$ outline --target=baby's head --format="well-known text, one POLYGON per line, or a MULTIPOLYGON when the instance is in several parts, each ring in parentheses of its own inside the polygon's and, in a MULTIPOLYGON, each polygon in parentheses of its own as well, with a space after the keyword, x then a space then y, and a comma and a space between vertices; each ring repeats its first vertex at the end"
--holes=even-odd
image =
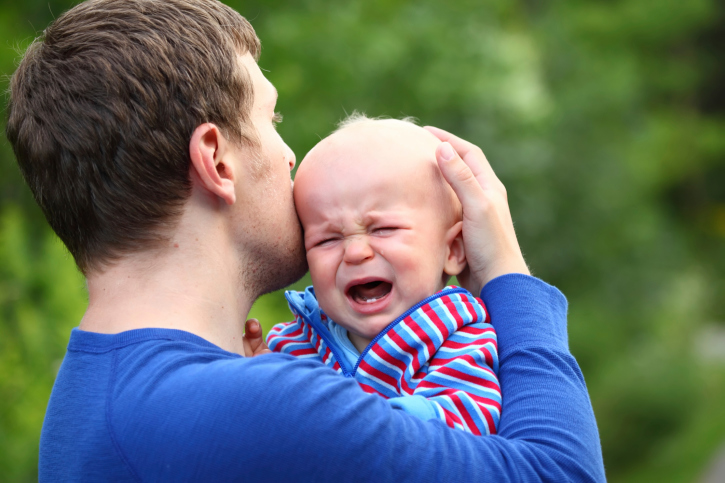
POLYGON ((315 146, 299 165, 294 184, 294 199, 303 228, 307 258, 314 288, 320 306, 329 317, 349 331, 351 341, 361 350, 392 321, 414 305, 443 288, 451 276, 459 274, 466 266, 461 230, 461 207, 454 193, 442 176, 436 163, 435 152, 440 141, 428 131, 409 122, 396 120, 374 120, 358 117, 343 124, 341 128, 315 146))

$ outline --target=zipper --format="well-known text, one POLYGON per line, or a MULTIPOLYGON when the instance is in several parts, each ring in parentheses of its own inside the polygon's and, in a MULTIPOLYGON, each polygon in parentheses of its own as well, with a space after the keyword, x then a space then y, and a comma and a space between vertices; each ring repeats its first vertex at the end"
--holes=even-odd
MULTIPOLYGON (((290 301, 290 309, 293 305, 295 309, 293 312, 295 312, 303 318, 315 331, 320 338, 324 341, 341 368, 342 374, 346 377, 353 377, 346 369, 347 361, 341 358, 339 353, 337 351, 333 340, 329 340, 327 336, 329 330, 321 320, 319 324, 313 318, 308 316, 304 306, 298 308, 297 304, 290 301)), ((323 313, 318 304, 317 309, 320 314, 323 313)), ((316 298, 313 290, 312 295, 316 298)))
POLYGON ((322 324, 325 330, 320 330, 320 329, 315 322, 305 314, 299 313, 307 322, 311 327, 315 328, 318 336, 323 339, 341 368, 342 372, 345 377, 353 377, 353 373, 349 373, 345 368, 346 362, 340 362, 345 360, 340 357, 340 355, 336 349, 336 345, 334 344, 334 340, 328 340, 326 334, 327 328, 322 324))
MULTIPOLYGON (((451 294, 460 293, 466 293, 465 289, 458 287, 457 288, 444 290, 428 297, 412 307, 392 322, 376 336, 364 350, 361 354, 352 371, 349 377, 354 377, 359 366, 365 356, 373 346, 393 328, 401 321, 417 310, 421 307, 440 297, 451 294)), ((328 347, 330 346, 328 342, 328 347)))
POLYGON ((362 352, 351 372, 346 371, 343 360, 336 349, 336 345, 333 340, 328 340, 326 335, 327 327, 322 330, 306 314, 298 310, 298 312, 307 322, 311 326, 316 329, 318 336, 322 338, 340 366, 344 377, 353 378, 361 362, 370 349, 396 325, 421 307, 442 296, 459 293, 467 294, 466 290, 460 287, 450 289, 446 289, 430 296, 415 305, 398 317, 379 333, 362 352))
POLYGON ((330 343, 324 335, 320 333, 320 335, 326 343, 328 347, 331 351, 336 360, 340 366, 342 372, 345 377, 354 377, 354 369, 352 373, 348 373, 343 365, 340 361, 342 360, 336 349, 335 343, 330 343))

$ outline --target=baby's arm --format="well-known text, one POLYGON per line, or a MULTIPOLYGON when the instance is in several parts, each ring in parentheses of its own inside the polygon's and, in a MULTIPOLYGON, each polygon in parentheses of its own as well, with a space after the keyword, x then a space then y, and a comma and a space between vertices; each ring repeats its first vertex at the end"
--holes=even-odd
POLYGON ((276 324, 268 333, 266 342, 271 351, 289 354, 298 357, 320 357, 313 343, 313 335, 309 329, 298 315, 295 315, 295 319, 291 322, 276 324))
POLYGON ((411 395, 388 399, 392 405, 424 420, 439 419, 451 427, 461 429, 477 435, 496 434, 501 411, 501 391, 497 375, 498 371, 498 357, 496 335, 492 325, 480 322, 462 327, 444 342, 426 366, 416 373, 411 382, 419 381, 411 395))

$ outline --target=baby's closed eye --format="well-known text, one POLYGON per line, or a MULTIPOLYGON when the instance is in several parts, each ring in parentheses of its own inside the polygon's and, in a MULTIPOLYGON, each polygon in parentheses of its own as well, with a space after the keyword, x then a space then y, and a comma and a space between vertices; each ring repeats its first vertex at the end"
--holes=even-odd
POLYGON ((332 237, 328 237, 322 238, 319 240, 315 242, 313 246, 318 247, 328 246, 329 245, 339 240, 339 237, 335 237, 333 235, 332 237))
POLYGON ((377 227, 372 230, 372 233, 376 235, 383 236, 392 235, 395 231, 399 229, 399 227, 395 226, 385 226, 383 227, 377 227))

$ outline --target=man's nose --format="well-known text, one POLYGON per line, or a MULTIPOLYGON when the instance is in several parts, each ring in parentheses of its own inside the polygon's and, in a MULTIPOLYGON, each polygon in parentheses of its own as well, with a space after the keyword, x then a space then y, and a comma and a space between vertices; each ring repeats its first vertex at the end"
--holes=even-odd
POLYGON ((345 263, 352 264, 359 264, 374 257, 374 253, 372 249, 365 238, 366 237, 356 236, 345 241, 345 250, 343 259, 345 263))
POLYGON ((285 143, 285 156, 288 162, 290 171, 293 169, 296 164, 296 157, 293 151, 285 143))

